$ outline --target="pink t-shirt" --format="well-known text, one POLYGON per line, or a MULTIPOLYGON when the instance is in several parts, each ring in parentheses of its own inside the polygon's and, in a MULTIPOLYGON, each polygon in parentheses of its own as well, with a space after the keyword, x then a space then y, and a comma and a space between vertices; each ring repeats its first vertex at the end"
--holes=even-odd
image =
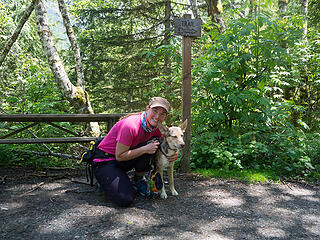
MULTIPOLYGON (((117 122, 111 129, 107 135, 98 146, 98 148, 109 154, 115 155, 117 141, 125 145, 130 147, 130 150, 136 146, 140 143, 144 142, 148 140, 154 136, 159 137, 163 136, 158 128, 154 129, 152 132, 148 132, 144 131, 141 122, 141 117, 141 114, 132 115, 117 122)), ((116 158, 112 158, 108 159, 103 159, 103 161, 109 160, 113 160, 116 158)), ((102 159, 93 159, 98 162, 102 161, 102 159)))

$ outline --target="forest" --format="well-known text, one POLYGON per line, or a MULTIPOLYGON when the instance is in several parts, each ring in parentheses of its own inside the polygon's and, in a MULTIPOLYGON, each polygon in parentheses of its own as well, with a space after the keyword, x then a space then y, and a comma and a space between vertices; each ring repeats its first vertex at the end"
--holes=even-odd
MULTIPOLYGON (((229 171, 259 171, 294 179, 319 181, 320 163, 320 30, 320 0, 314 0, 162 0, 0 0, 0 114, 29 114, 126 113, 143 111, 151 96, 163 96, 171 102, 172 108, 166 124, 180 123, 182 111, 182 37, 174 35, 173 20, 187 13, 202 21, 202 37, 193 38, 192 48, 191 139, 191 155, 190 166, 192 171, 214 170, 229 171)), ((77 166, 74 156, 78 156, 87 147, 80 144, 28 144, 0 144, 0 165, 5 166, 41 167, 46 166, 77 166), (51 153, 65 153, 60 156, 51 153)), ((20 133, 15 138, 42 136, 60 134, 50 125, 38 125, 31 130, 20 133)), ((105 136, 107 128, 101 123, 97 126, 66 123, 59 123, 63 127, 89 134, 96 128, 105 136)), ((0 122, 0 136, 20 127, 22 123, 0 122)))

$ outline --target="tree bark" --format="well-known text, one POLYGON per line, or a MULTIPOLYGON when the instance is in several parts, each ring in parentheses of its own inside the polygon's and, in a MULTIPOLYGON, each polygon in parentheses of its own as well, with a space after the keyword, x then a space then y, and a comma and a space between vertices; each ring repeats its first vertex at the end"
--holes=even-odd
MULTIPOLYGON (((165 4, 165 32, 164 43, 165 45, 169 45, 170 43, 170 26, 171 8, 171 1, 169 0, 167 0, 165 4)), ((164 60, 164 71, 166 75, 169 75, 171 71, 170 57, 167 55, 165 55, 164 60)))
POLYGON ((34 9, 35 5, 36 4, 38 0, 32 0, 31 4, 30 5, 25 12, 20 21, 14 32, 10 38, 6 45, 0 54, 0 66, 1 66, 10 50, 12 46, 17 39, 25 23, 28 19, 34 9))
POLYGON ((221 0, 206 0, 206 1, 208 8, 208 15, 211 16, 212 21, 218 24, 219 26, 218 30, 220 33, 224 32, 226 27, 222 16, 223 7, 222 6, 221 0))
MULTIPOLYGON (((239 8, 235 5, 229 0, 228 2, 231 8, 236 9, 237 9, 239 8)), ((239 14, 241 18, 245 18, 246 17, 244 13, 242 13, 239 9, 238 14, 239 14)))
MULTIPOLYGON (((282 19, 282 21, 286 22, 287 20, 288 19, 284 18, 286 16, 287 12, 287 10, 288 0, 278 0, 278 6, 279 10, 278 10, 280 18, 282 19)), ((285 50, 288 46, 287 45, 287 42, 284 40, 280 40, 280 46, 284 48, 285 50)), ((288 26, 285 26, 285 30, 287 27, 288 26)), ((282 36, 284 34, 283 32, 282 36)))
POLYGON ((288 0, 278 0, 279 16, 282 17, 286 14, 287 10, 288 0))
POLYGON ((84 77, 82 65, 80 52, 74 32, 71 25, 70 19, 67 12, 66 6, 64 0, 58 0, 59 8, 60 12, 62 16, 63 22, 66 29, 67 35, 71 44, 74 55, 75 65, 76 63, 77 82, 77 86, 82 87, 84 90, 84 77))
POLYGON ((252 15, 257 13, 257 3, 256 5, 255 0, 250 0, 250 2, 249 15, 252 15))
POLYGON ((301 2, 303 10, 304 23, 303 28, 303 38, 304 40, 307 39, 308 23, 308 0, 301 0, 301 2))
MULTIPOLYGON (((94 113, 90 103, 88 95, 81 86, 74 86, 68 77, 58 53, 53 41, 52 35, 49 27, 47 10, 46 9, 44 0, 39 0, 36 9, 36 17, 39 35, 41 40, 42 46, 48 59, 49 65, 54 76, 64 97, 81 113, 94 113)), ((99 136, 101 132, 100 133, 99 123, 95 122, 90 124, 90 130, 91 135, 95 136, 99 136)))

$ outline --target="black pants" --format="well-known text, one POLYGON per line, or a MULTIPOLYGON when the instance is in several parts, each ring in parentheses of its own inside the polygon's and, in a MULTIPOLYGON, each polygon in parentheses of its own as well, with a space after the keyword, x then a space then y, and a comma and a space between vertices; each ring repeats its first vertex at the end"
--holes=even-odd
MULTIPOLYGON (((135 192, 131 182, 127 174, 127 172, 133 169, 137 172, 146 172, 151 170, 152 164, 155 154, 145 154, 133 160, 125 161, 121 161, 121 162, 114 160, 103 163, 94 164, 93 171, 97 180, 109 197, 114 202, 120 206, 129 206, 133 201, 135 197, 135 192)), ((140 143, 139 146, 143 146, 140 143)))

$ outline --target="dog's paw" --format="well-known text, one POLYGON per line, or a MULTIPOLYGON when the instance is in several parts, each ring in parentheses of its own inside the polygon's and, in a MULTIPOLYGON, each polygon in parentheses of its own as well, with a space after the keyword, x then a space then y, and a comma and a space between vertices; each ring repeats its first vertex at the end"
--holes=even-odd
POLYGON ((174 191, 171 191, 171 194, 174 196, 178 196, 179 195, 177 191, 176 190, 172 190, 174 191))
POLYGON ((167 199, 167 195, 166 192, 161 192, 160 194, 160 198, 165 199, 167 199))

